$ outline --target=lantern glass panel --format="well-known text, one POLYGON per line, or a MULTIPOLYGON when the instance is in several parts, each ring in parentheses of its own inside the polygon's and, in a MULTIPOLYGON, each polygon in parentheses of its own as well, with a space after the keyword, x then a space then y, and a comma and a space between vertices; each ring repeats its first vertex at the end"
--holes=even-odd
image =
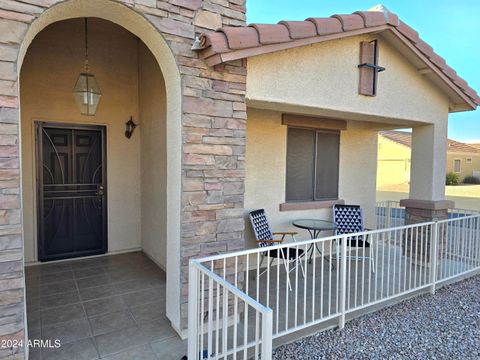
POLYGON ((101 96, 101 92, 95 77, 93 74, 87 73, 81 73, 78 79, 74 88, 73 93, 75 100, 80 109, 82 115, 94 116, 96 113, 98 105, 100 101, 101 96))

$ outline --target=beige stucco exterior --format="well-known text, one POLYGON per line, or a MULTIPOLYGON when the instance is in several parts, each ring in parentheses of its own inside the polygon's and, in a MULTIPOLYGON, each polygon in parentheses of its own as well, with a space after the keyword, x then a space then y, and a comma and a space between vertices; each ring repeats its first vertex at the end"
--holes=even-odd
POLYGON ((377 180, 377 187, 396 184, 409 183, 410 179, 411 155, 411 151, 410 147, 405 146, 379 135, 378 140, 378 157, 377 180))
POLYGON ((405 57, 380 36, 379 45, 379 64, 387 69, 379 75, 377 96, 371 97, 358 95, 359 75, 357 68, 359 61, 360 42, 374 39, 373 35, 363 35, 344 39, 331 41, 249 58, 247 80, 247 101, 257 107, 275 108, 275 104, 281 104, 282 109, 312 113, 327 116, 379 122, 391 122, 395 124, 420 123, 438 123, 446 121, 448 114, 448 98, 431 82, 422 75, 418 71, 405 57))
MULTIPOLYGON (((340 133, 339 198, 349 204, 360 204, 364 210, 367 228, 374 228, 377 161, 377 134, 378 130, 405 127, 413 127, 412 183, 410 198, 440 201, 444 196, 445 150, 449 99, 381 35, 361 35, 249 58, 214 67, 205 62, 192 48, 196 35, 207 30, 196 16, 207 10, 218 25, 245 25, 245 10, 243 1, 182 1, 110 0, 62 0, 38 1, 34 6, 13 0, 8 6, 20 6, 20 11, 6 9, 0 16, 0 54, 13 89, 0 94, 1 133, 10 148, 1 149, 7 170, 1 172, 2 235, 7 247, 1 249, 0 265, 12 259, 23 264, 36 262, 36 245, 34 120, 105 125, 107 129, 109 253, 141 249, 167 271, 167 316, 176 330, 184 336, 187 323, 188 259, 255 246, 248 222, 244 243, 244 221, 249 210, 265 207, 275 230, 291 229, 292 220, 303 218, 331 219, 331 206, 306 210, 279 211, 285 200, 287 126, 281 124, 282 113, 299 114, 345 120, 348 128, 340 133), (83 66, 83 17, 91 17, 91 65, 104 94, 96 118, 81 117, 71 95, 73 85, 83 66), (379 37, 380 41, 380 64, 388 70, 380 74, 377 97, 358 96, 360 42, 379 37), (140 125, 129 141, 124 137, 125 123, 131 117, 140 125), (114 22, 104 27, 99 19, 114 22), (57 22, 68 19, 68 26, 57 22)), ((25 336, 25 303, 24 275, 21 269, 14 274, 15 283, 6 278, 16 292, 10 304, 18 308, 12 322, 0 326, 19 337, 25 336)), ((299 238, 309 238, 304 230, 299 238)))
MULTIPOLYGON (((416 67, 384 38, 380 35, 360 35, 352 37, 252 57, 248 59, 247 92, 247 104, 251 107, 288 113, 313 115, 346 120, 353 122, 363 121, 368 129, 377 130, 405 127, 413 128, 412 176, 410 197, 414 199, 429 200, 440 200, 444 198, 444 188, 445 158, 441 151, 446 148, 446 137, 449 107, 448 97, 431 81, 422 75, 416 67), (360 41, 368 41, 379 38, 379 64, 387 69, 379 75, 377 96, 373 97, 358 95, 360 46, 360 41)), ((356 187, 358 176, 344 179, 340 191, 356 187)), ((350 171, 363 173, 358 162, 351 162, 350 171)), ((376 177, 376 171, 368 173, 369 177, 376 177)))
MULTIPOLYGON (((248 108, 247 133, 245 206, 245 215, 247 220, 249 211, 264 208, 267 212, 272 226, 275 231, 292 230, 292 220, 306 218, 316 218, 331 220, 332 216, 332 211, 331 207, 323 209, 280 211, 280 204, 285 203, 287 126, 281 124, 281 112, 248 108)), ((350 204, 358 204, 363 207, 365 215, 365 225, 372 228, 375 223, 374 215, 376 187, 375 181, 376 161, 377 131, 369 129, 369 125, 361 122, 348 121, 347 130, 341 132, 340 149, 339 180, 339 198, 350 204)), ((253 247, 257 246, 249 225, 247 229, 247 247, 253 247)), ((309 234, 305 231, 300 231, 299 238, 307 239, 309 234)))
POLYGON ((166 122, 166 92, 164 80, 158 64, 144 45, 140 43, 139 54, 139 104, 140 120, 141 156, 141 245, 143 250, 165 270, 167 266, 167 209, 166 205, 167 189, 167 165, 166 122))

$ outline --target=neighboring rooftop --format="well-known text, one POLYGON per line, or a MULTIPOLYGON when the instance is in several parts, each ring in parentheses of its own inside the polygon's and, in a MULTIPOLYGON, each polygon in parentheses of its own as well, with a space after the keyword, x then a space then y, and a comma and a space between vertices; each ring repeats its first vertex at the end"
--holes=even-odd
MULTIPOLYGON (((480 144, 468 144, 449 139, 448 138, 447 152, 460 153, 476 153, 480 154, 480 144)), ((406 146, 411 148, 412 139, 412 135, 410 132, 400 131, 381 131, 379 134, 384 137, 399 144, 406 146)))
POLYGON ((422 74, 429 75, 431 71, 439 78, 442 84, 455 93, 454 105, 458 105, 459 101, 466 103, 467 107, 452 108, 451 111, 461 111, 475 109, 480 103, 480 97, 451 67, 446 64, 445 60, 434 52, 431 46, 421 40, 417 32, 399 19, 397 15, 391 12, 381 4, 367 11, 358 11, 352 14, 344 15, 334 15, 328 18, 309 18, 304 21, 281 21, 277 24, 251 24, 247 26, 225 26, 216 31, 201 34, 194 47, 210 66, 225 62, 330 40, 374 32, 382 33, 391 32, 397 40, 408 47, 403 52, 409 51, 423 66, 419 70, 422 74))

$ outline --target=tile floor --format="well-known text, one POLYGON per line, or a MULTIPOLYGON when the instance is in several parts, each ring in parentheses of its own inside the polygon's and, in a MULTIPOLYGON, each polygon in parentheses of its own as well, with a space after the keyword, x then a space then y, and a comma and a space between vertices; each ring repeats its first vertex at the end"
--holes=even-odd
POLYGON ((30 349, 30 360, 90 360, 99 359, 122 360, 179 360, 187 351, 186 341, 182 341, 171 327, 165 315, 166 287, 165 273, 141 252, 132 253, 26 267, 26 282, 28 331, 30 339, 61 340, 61 347, 57 349, 30 349))

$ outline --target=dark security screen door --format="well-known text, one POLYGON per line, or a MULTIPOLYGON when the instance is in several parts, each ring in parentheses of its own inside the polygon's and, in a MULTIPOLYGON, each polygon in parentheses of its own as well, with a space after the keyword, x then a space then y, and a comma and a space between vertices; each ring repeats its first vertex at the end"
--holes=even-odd
POLYGON ((106 253, 107 249, 106 185, 105 128, 101 126, 67 126, 40 122, 36 123, 38 202, 38 248, 39 260, 44 261, 61 259, 106 253))

